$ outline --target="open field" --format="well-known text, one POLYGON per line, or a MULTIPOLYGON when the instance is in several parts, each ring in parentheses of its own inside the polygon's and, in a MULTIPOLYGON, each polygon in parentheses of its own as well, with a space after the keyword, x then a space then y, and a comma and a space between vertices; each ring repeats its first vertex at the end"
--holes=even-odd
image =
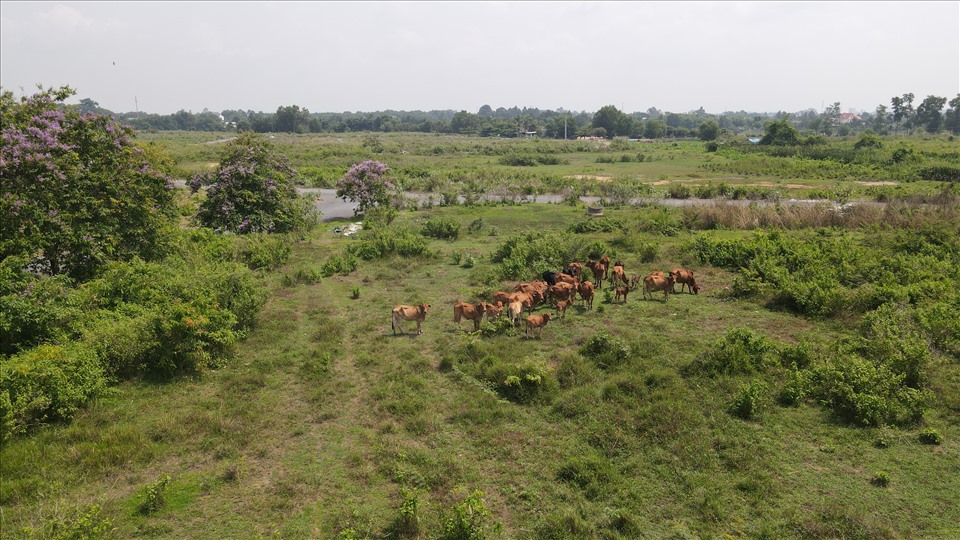
MULTIPOLYGON (((290 239, 290 255, 280 267, 256 274, 267 299, 255 326, 220 367, 165 380, 135 379, 116 383, 72 418, 11 439, 0 450, 0 523, 3 538, 101 537, 106 538, 602 538, 939 539, 960 537, 960 296, 960 222, 956 197, 939 182, 737 175, 702 167, 733 159, 703 152, 701 143, 631 143, 630 155, 654 156, 641 162, 596 163, 606 150, 556 141, 507 141, 457 137, 350 134, 334 137, 276 135, 277 144, 313 186, 329 186, 349 165, 366 158, 385 160, 411 189, 431 193, 573 193, 564 203, 423 205, 369 216, 362 232, 347 237, 332 231, 358 219, 322 223, 302 238, 290 239), (616 303, 608 281, 598 290, 592 311, 578 300, 562 320, 551 320, 537 339, 503 322, 488 321, 474 334, 471 321, 453 322, 453 303, 483 301, 575 258, 582 261, 602 253, 623 260, 628 276, 683 266, 694 270, 703 291, 645 298, 640 289, 616 303), (932 199, 853 208, 719 205, 711 209, 615 204, 627 196, 667 196, 672 187, 723 183, 795 197, 831 193, 836 201, 875 200, 878 189, 932 199), (393 305, 430 303, 421 336, 409 321, 398 335, 390 328, 393 305), (559 156, 563 164, 520 167, 499 164, 499 157, 520 152, 559 156), (602 218, 590 219, 576 195, 599 195, 607 205, 602 218), (627 194, 612 189, 626 184, 640 186, 627 194)), ((139 139, 166 149, 182 172, 199 171, 217 161, 218 134, 144 134, 139 139)), ((196 194, 184 203, 185 213, 197 204, 196 194)))

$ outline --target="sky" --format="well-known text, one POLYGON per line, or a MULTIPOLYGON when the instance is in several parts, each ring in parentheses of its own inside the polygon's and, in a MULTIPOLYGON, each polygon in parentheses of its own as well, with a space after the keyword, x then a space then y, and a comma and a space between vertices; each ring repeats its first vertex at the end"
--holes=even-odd
POLYGON ((297 105, 312 112, 345 112, 459 110, 476 113, 482 106, 594 112, 610 104, 627 113, 657 109, 678 114, 703 108, 707 113, 820 111, 838 101, 843 111, 873 111, 894 97, 913 92, 917 106, 928 94, 951 99, 960 93, 960 2, 776 2, 398 2, 254 2, 48 2, 24 2, 0 1, 0 87, 19 96, 34 94, 38 88, 69 86, 77 91, 70 104, 88 97, 111 111, 158 113, 240 110, 275 112, 279 106, 297 105))

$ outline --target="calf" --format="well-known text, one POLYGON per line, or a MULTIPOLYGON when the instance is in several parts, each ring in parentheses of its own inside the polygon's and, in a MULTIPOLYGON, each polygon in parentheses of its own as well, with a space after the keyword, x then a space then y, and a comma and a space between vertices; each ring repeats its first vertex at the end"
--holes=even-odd
POLYGON ((544 314, 536 315, 531 315, 526 318, 525 335, 529 332, 532 334, 532 329, 537 329, 537 336, 542 338, 542 330, 552 317, 548 312, 544 314))
POLYGON ((494 319, 498 319, 502 316, 504 308, 503 302, 499 301, 494 304, 484 303, 485 308, 486 316, 488 320, 494 319))
POLYGON ((564 300, 558 302, 556 306, 557 316, 561 321, 565 317, 565 313, 567 309, 572 301, 570 300, 564 300))
POLYGON ((616 294, 615 301, 620 303, 621 297, 624 303, 625 303, 627 299, 627 295, 630 290, 629 287, 620 287, 616 289, 616 294))
POLYGON ((664 302, 667 301, 669 292, 673 290, 674 283, 674 279, 673 275, 667 276, 651 274, 644 278, 644 289, 643 294, 645 299, 648 293, 651 300, 653 297, 653 291, 664 291, 664 302))
POLYGON ((431 305, 424 303, 417 306, 403 305, 398 305, 393 308, 392 313, 392 329, 395 336, 398 331, 403 332, 400 325, 401 321, 416 321, 417 325, 417 335, 423 334, 421 326, 431 305))
POLYGON ((605 255, 600 258, 599 262, 604 266, 604 274, 603 279, 607 279, 608 275, 607 271, 610 268, 611 262, 610 258, 605 255))
POLYGON ((459 326, 462 318, 473 321, 474 323, 475 331, 479 331, 480 324, 486 311, 487 304, 483 303, 473 304, 459 302, 454 305, 454 320, 459 326))
POLYGON ((671 270, 670 275, 673 276, 675 283, 681 283, 681 294, 683 291, 685 286, 687 286, 692 294, 698 294, 702 288, 697 285, 693 272, 689 269, 678 268, 671 270))

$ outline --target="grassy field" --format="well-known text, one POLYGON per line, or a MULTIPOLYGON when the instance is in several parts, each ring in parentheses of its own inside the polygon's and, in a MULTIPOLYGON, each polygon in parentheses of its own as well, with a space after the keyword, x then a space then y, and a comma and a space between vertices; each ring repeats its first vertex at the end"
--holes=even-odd
MULTIPOLYGON (((849 320, 813 320, 722 295, 734 278, 729 272, 697 264, 686 247, 696 233, 642 237, 660 246, 651 263, 620 249, 629 274, 684 265, 694 267, 705 289, 700 295, 676 294, 667 301, 644 300, 638 290, 623 304, 610 303, 601 291, 592 312, 577 305, 563 321, 550 321, 540 339, 527 339, 518 330, 482 337, 452 323, 452 303, 477 299, 489 289, 490 255, 506 238, 535 229, 557 230, 584 218, 584 206, 534 204, 522 206, 447 208, 401 213, 394 226, 440 217, 482 227, 453 241, 431 240, 429 258, 364 261, 356 271, 311 282, 323 260, 353 241, 322 226, 297 245, 287 266, 265 278, 271 294, 260 324, 225 368, 171 384, 124 383, 93 404, 70 425, 50 427, 3 449, 3 536, 50 537, 39 529, 28 535, 23 528, 69 522, 76 509, 99 504, 98 519, 110 519, 116 537, 199 538, 441 537, 468 496, 478 490, 490 515, 471 524, 503 538, 717 538, 943 538, 960 535, 958 425, 948 409, 936 408, 927 419, 942 430, 943 445, 918 443, 919 427, 855 428, 840 422, 814 404, 783 408, 770 401, 758 419, 743 421, 726 411, 744 377, 690 377, 683 368, 732 327, 746 327, 778 343, 827 342, 850 334, 849 320), (552 386, 540 399, 506 400, 487 379, 482 364, 501 360, 542 366, 552 386), (600 367, 577 351, 602 331, 622 341, 631 352, 619 365, 600 367), (423 334, 392 335, 389 314, 394 303, 431 303, 423 334), (140 512, 148 487, 169 474, 163 507, 153 514, 140 512), (886 488, 872 485, 879 474, 889 478, 886 488)), ((958 379, 956 363, 941 366, 937 376, 958 379)), ((613 219, 654 210, 624 209, 607 212, 613 219)), ((780 385, 782 372, 771 372, 766 379, 780 385)), ((735 238, 745 233, 730 231, 711 234, 735 238)), ((614 234, 590 236, 609 243, 614 234)))
MULTIPOLYGON (((791 369, 769 351, 773 363, 756 372, 708 375, 696 367, 734 328, 746 329, 784 351, 803 343, 826 355, 833 344, 859 337, 861 313, 844 310, 824 317, 803 315, 765 296, 737 295, 741 273, 700 261, 696 240, 749 240, 753 225, 699 228, 688 210, 607 206, 604 219, 625 227, 573 235, 567 227, 587 220, 584 204, 442 206, 398 212, 388 229, 422 238, 425 255, 360 259, 355 271, 324 276, 325 263, 366 238, 333 233, 336 222, 322 224, 296 243, 285 266, 261 275, 269 297, 255 328, 222 368, 167 382, 127 381, 112 387, 68 423, 44 427, 6 443, 0 452, 0 523, 3 538, 824 538, 960 538, 960 363, 936 346, 924 373, 932 401, 920 422, 860 427, 810 399, 786 406, 776 396, 790 384, 791 369), (558 236, 572 249, 595 245, 624 261, 628 276, 683 266, 694 269, 703 292, 645 299, 638 289, 623 303, 612 302, 605 282, 590 311, 578 303, 534 340, 502 323, 485 322, 479 334, 453 322, 454 302, 488 300, 493 291, 513 288, 496 256, 508 242, 535 231, 558 236), (407 322, 401 335, 391 332, 392 305, 430 303, 422 336, 407 322), (426 221, 444 221, 461 227, 454 241, 423 237, 418 233, 426 221), (748 383, 763 385, 746 420, 730 411, 748 383), (930 428, 941 438, 929 445, 930 428)), ((695 143, 651 145, 652 161, 598 165, 595 151, 564 154, 569 164, 532 167, 535 174, 496 164, 499 140, 378 135, 384 153, 369 154, 370 137, 357 134, 337 137, 276 136, 295 165, 334 171, 360 158, 388 155, 394 169, 428 168, 431 176, 466 174, 521 185, 525 173, 552 187, 550 178, 583 175, 652 179, 664 176, 669 183, 738 182, 736 176, 709 177, 698 168, 706 158, 695 143)), ((841 236, 877 252, 882 222, 944 220, 956 231, 956 205, 936 215, 914 207, 872 217, 865 227, 818 229, 822 237, 841 236)), ((167 148, 182 170, 199 170, 217 158, 215 134, 143 134, 141 138, 167 148)), ((797 183, 783 178, 751 178, 750 182, 797 183)), ((960 270, 953 266, 947 282, 960 283, 960 270)), ((934 189, 916 181, 908 189, 934 189)), ((585 184, 598 191, 605 180, 585 184)))

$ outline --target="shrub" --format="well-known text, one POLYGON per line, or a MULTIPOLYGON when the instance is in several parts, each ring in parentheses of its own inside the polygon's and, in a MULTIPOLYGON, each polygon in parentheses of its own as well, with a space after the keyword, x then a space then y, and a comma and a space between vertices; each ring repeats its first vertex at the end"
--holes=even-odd
POLYGON ((348 251, 332 255, 325 261, 321 268, 321 273, 323 277, 329 277, 338 274, 346 275, 352 272, 357 268, 358 264, 357 257, 348 251))
POLYGON ((245 235, 237 240, 236 248, 238 253, 238 260, 254 270, 260 269, 273 270, 284 264, 288 259, 292 249, 290 239, 284 236, 259 234, 245 235))
POLYGON ((630 346, 620 338, 614 337, 605 331, 601 331, 586 341, 580 350, 580 354, 590 359, 601 369, 605 369, 623 364, 630 357, 631 353, 630 346))
POLYGON ((407 229, 396 229, 384 227, 378 227, 364 230, 357 242, 348 247, 348 252, 364 260, 374 260, 396 254, 405 257, 416 257, 428 254, 428 243, 422 236, 407 229))
POLYGON ((141 495, 142 499, 137 508, 138 513, 142 515, 148 515, 158 511, 165 505, 165 491, 171 479, 170 475, 164 474, 156 481, 146 486, 141 495))
POLYGON ((933 428, 925 428, 920 431, 918 438, 919 442, 930 445, 940 445, 943 441, 943 436, 939 431, 933 428))
POLYGON ((395 535, 402 537, 416 537, 420 531, 420 523, 419 500, 416 491, 400 488, 401 502, 397 516, 390 527, 390 531, 395 535))
POLYGON ((85 346, 77 344, 69 346, 44 345, 24 351, 0 362, 0 441, 4 441, 14 435, 36 426, 50 422, 70 419, 87 400, 101 392, 106 384, 103 370, 93 350, 85 346))
POLYGON ((11 354, 45 343, 54 341, 67 336, 72 323, 82 316, 82 307, 72 289, 74 281, 65 275, 46 277, 23 271, 16 258, 12 257, 0 263, 0 353, 11 354))
POLYGON ((888 473, 880 471, 871 478, 871 484, 876 486, 885 488, 889 485, 890 479, 888 473))
POLYGON ((478 378, 485 380, 504 398, 517 403, 543 402, 548 400, 556 390, 556 382, 545 362, 531 359, 525 359, 518 363, 486 356, 478 364, 478 378))
POLYGON ((767 354, 774 349, 774 345, 764 337, 746 328, 737 327, 730 330, 722 337, 715 341, 712 347, 697 357, 691 366, 693 370, 712 376, 735 374, 748 374, 762 372, 768 364, 767 354))
POLYGON ((729 408, 729 412, 733 415, 742 419, 749 420, 757 417, 764 407, 767 396, 768 386, 762 381, 758 379, 740 387, 737 394, 729 408))
POLYGON ((455 240, 459 237, 461 225, 460 223, 450 219, 440 218, 432 218, 424 221, 421 232, 425 236, 441 239, 455 240))
POLYGON ((810 373, 810 394, 831 409, 839 418, 863 426, 876 426, 886 424, 901 424, 919 421, 930 400, 927 393, 904 385, 904 375, 893 373, 885 364, 875 364, 855 354, 838 354, 837 356, 813 366, 810 373))
POLYGON ((97 505, 90 505, 81 509, 77 509, 62 518, 51 518, 44 524, 44 537, 56 540, 99 540, 111 537, 114 530, 111 519, 101 516, 101 507, 97 505))
POLYGON ((483 540, 500 529, 500 523, 492 525, 488 523, 492 516, 483 499, 483 492, 476 490, 451 509, 443 520, 440 540, 483 540))

